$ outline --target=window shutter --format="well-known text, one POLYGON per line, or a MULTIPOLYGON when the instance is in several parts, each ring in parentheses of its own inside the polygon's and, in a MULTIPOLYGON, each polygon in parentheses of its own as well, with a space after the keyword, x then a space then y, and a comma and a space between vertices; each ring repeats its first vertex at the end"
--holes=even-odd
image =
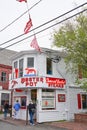
POLYGON ((79 94, 77 94, 77 98, 78 104, 78 109, 81 109, 81 95, 79 94))

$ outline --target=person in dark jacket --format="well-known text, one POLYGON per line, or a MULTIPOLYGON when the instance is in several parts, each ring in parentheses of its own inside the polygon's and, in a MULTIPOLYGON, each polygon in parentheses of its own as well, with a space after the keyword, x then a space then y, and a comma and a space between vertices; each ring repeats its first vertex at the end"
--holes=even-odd
POLYGON ((31 99, 28 106, 28 107, 30 118, 30 125, 36 125, 34 123, 34 119, 33 119, 35 111, 35 105, 32 101, 31 99))
POLYGON ((8 118, 7 117, 7 114, 9 109, 9 105, 7 101, 5 101, 4 104, 4 119, 8 118))

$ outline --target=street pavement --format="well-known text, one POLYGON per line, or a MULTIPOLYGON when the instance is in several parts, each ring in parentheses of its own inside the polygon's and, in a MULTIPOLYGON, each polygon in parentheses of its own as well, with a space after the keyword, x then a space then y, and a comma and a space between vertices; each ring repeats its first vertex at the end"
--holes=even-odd
POLYGON ((52 122, 38 123, 36 121, 34 126, 30 126, 29 123, 29 121, 27 122, 23 120, 14 120, 11 116, 10 118, 9 114, 6 120, 3 118, 3 114, 1 115, 0 113, 0 130, 30 130, 28 129, 33 130, 49 130, 47 129, 54 130, 87 130, 87 122, 80 122, 70 121, 56 122, 52 122))
POLYGON ((17 125, 11 124, 7 122, 0 121, 0 130, 30 130, 28 129, 33 130, 66 130, 68 129, 54 127, 41 124, 38 124, 34 126, 26 125, 27 126, 23 125, 25 126, 21 125, 17 125))
POLYGON ((7 119, 5 120, 2 113, 1 115, 0 113, 0 130, 30 130, 28 129, 33 130, 67 130, 69 129, 57 127, 48 125, 49 124, 41 123, 36 123, 36 121, 34 126, 32 126, 30 125, 28 120, 28 122, 27 122, 23 120, 15 120, 11 117, 10 117, 9 113, 7 119))

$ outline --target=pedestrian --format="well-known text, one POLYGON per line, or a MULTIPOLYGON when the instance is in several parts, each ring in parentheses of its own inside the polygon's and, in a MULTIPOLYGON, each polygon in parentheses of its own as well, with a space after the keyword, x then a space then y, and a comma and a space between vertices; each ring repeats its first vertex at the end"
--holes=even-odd
POLYGON ((30 125, 35 125, 34 122, 34 118, 33 120, 35 111, 35 105, 32 101, 31 99, 28 106, 28 107, 30 118, 30 125))
POLYGON ((18 100, 16 100, 16 102, 13 107, 14 109, 14 119, 19 119, 19 115, 21 106, 18 100))
POLYGON ((7 101, 5 101, 4 104, 4 119, 8 118, 7 117, 7 114, 9 109, 9 105, 7 101))
POLYGON ((9 112, 11 118, 12 116, 12 105, 9 105, 9 112))

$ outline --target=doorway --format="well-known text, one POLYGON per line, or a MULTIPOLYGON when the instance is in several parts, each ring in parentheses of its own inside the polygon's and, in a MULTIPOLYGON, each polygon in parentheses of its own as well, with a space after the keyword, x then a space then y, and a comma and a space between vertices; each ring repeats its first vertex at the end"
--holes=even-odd
POLYGON ((31 98, 34 104, 35 103, 36 105, 37 97, 37 89, 32 89, 31 92, 31 98))
POLYGON ((36 107, 36 112, 35 110, 34 119, 36 123, 37 121, 37 89, 32 89, 31 92, 31 98, 36 107))

